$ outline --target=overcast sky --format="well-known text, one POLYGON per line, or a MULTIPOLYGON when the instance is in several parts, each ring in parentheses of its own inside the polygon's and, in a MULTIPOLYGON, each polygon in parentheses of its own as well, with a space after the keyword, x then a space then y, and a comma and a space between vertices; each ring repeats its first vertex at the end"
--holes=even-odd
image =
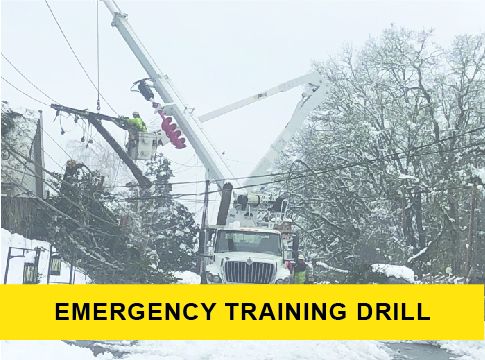
MULTIPOLYGON (((435 28, 435 42, 448 46, 456 34, 476 34, 484 30, 485 1, 352 1, 212 1, 117 1, 120 8, 128 15, 129 22, 162 71, 171 78, 186 101, 201 115, 309 72, 313 60, 321 61, 338 52, 343 43, 350 42, 359 48, 369 36, 377 36, 392 23, 414 30, 435 28)), ((56 101, 66 106, 96 111, 97 93, 72 54, 44 1, 1 1, 1 52, 33 83, 56 101)), ((303 90, 296 88, 203 124, 205 131, 218 151, 225 153, 224 158, 235 176, 247 176, 289 120, 303 90)), ((159 118, 140 94, 129 91, 133 82, 147 75, 116 29, 111 26, 111 15, 103 3, 99 2, 100 62, 100 91, 117 113, 129 116, 136 109, 144 119, 156 124, 159 118)), ((96 37, 96 1, 48 1, 70 43, 92 80, 97 84, 96 37)), ((69 154, 68 140, 79 140, 83 134, 80 127, 66 120, 62 125, 68 133, 61 137, 59 121, 53 122, 55 111, 28 98, 2 81, 0 98, 16 107, 44 110, 44 128, 69 154)), ((192 148, 176 150, 169 144, 161 150, 172 161, 176 176, 173 181, 203 180, 204 174, 192 148)), ((28 83, 2 58, 2 76, 24 92, 43 102, 52 103, 28 83)), ((49 137, 44 136, 44 150, 63 166, 68 157, 49 137)), ((200 184, 197 189, 189 187, 174 187, 174 193, 203 191, 200 184)), ((46 168, 60 172, 59 166, 46 155, 46 168)), ((113 126, 107 126, 122 143, 125 133, 113 126)), ((193 196, 184 202, 192 210, 200 209, 201 203, 195 204, 193 196)), ((103 101, 101 113, 115 115, 103 101)), ((209 219, 215 220, 216 202, 209 219)), ((98 135, 94 141, 104 141, 98 135)))

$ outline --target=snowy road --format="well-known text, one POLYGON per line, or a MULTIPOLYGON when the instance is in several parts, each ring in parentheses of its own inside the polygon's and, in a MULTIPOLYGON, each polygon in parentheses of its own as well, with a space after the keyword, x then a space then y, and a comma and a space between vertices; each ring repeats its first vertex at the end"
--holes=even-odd
POLYGON ((485 341, 433 341, 431 345, 426 342, 350 341, 198 341, 194 340, 180 341, 84 341, 66 340, 73 345, 69 345, 62 341, 1 341, 1 360, 111 360, 115 359, 134 360, 279 360, 401 360, 485 360, 485 341))
POLYGON ((385 343, 389 348, 393 350, 391 353, 393 360, 448 360, 452 358, 456 358, 456 356, 447 352, 447 351, 435 346, 429 344, 413 343, 385 343))
POLYGON ((68 358, 72 360, 106 360, 110 359, 143 360, 250 360, 258 359, 271 360, 281 359, 292 360, 425 360, 447 360, 451 359, 474 360, 482 359, 480 353, 478 356, 462 357, 449 353, 437 346, 421 343, 384 342, 374 341, 191 341, 68 341, 64 342, 58 341, 2 341, 2 360, 58 360, 68 358))
MULTIPOLYGON (((139 355, 148 355, 154 358, 165 359, 171 357, 165 348, 160 354, 159 351, 165 347, 162 341, 141 342, 121 345, 105 344, 93 341, 77 341, 75 345, 90 348, 96 356, 103 353, 112 354, 114 358, 138 359, 139 355)), ((449 360, 456 357, 456 356, 437 346, 424 343, 382 342, 376 344, 380 350, 382 350, 389 355, 388 359, 397 360, 449 360)), ((360 342, 355 342, 364 352, 358 353, 359 359, 374 359, 386 358, 384 354, 376 351, 373 346, 366 347, 364 341, 360 342)), ((310 357, 307 350, 305 352, 306 356, 298 359, 334 359, 330 353, 316 353, 310 357)), ((338 342, 312 341, 310 346, 306 341, 305 347, 316 349, 338 342)), ((223 358, 243 359, 247 357, 244 353, 251 345, 247 348, 242 341, 243 351, 234 356, 223 358)), ((279 347, 286 348, 297 345, 293 342, 282 342, 276 342, 279 347)), ((182 347, 193 345, 198 341, 181 341, 182 347)), ((218 359, 220 355, 213 354, 208 357, 203 356, 202 359, 218 359)), ((354 358, 349 353, 339 359, 354 358)), ((273 359, 273 356, 268 355, 263 359, 273 359)), ((188 354, 193 352, 186 347, 188 354)), ((369 345, 374 345, 375 342, 369 342, 369 345)), ((249 340, 248 344, 253 343, 249 340)), ((170 341, 165 343, 169 345, 170 341)))
MULTIPOLYGON (((110 360, 118 358, 129 360, 281 360, 427 360, 485 360, 485 341, 433 341, 433 346, 415 342, 411 343, 370 341, 198 341, 194 340, 184 341, 140 341, 136 342, 124 341, 107 342, 97 341, 76 341, 78 346, 71 346, 61 341, 1 341, 1 360, 110 360), (454 354, 447 353, 445 348, 454 354)), ((16 234, 12 235, 2 228, 1 234, 2 242, 2 256, 7 256, 8 246, 27 247, 31 248, 42 244, 24 238, 16 234)), ((12 264, 8 283, 22 283, 22 263, 18 266, 12 264)), ((191 284, 200 283, 200 277, 196 274, 188 272, 174 274, 181 279, 180 283, 191 284)), ((305 325, 281 328, 282 332, 306 331, 305 325)), ((6 261, 2 261, 3 267, 6 261)))
MULTIPOLYGON (((392 360, 449 360, 456 357, 456 356, 437 346, 423 343, 383 342, 377 345, 388 354, 392 360)), ((161 359, 166 358, 166 354, 157 354, 157 348, 163 348, 163 341, 151 342, 151 344, 160 343, 155 347, 150 346, 150 349, 137 348, 137 345, 143 345, 143 343, 121 346, 111 346, 108 344, 104 348, 99 342, 89 341, 78 341, 76 345, 90 348, 96 356, 97 355, 104 352, 113 354, 114 358, 124 358, 131 359, 133 355, 137 355, 148 354, 152 356, 160 355, 161 359)), ((374 359, 370 356, 378 355, 373 353, 372 347, 368 347, 366 353, 359 353, 359 359, 374 359)), ((304 357, 299 360, 312 358, 319 359, 333 359, 329 353, 323 354, 319 353, 309 358, 308 354, 304 357)), ((317 348, 326 345, 323 343, 332 343, 334 342, 316 341, 311 343, 316 344, 317 348)), ((287 347, 285 345, 291 345, 292 341, 285 344, 282 340, 277 346, 287 347)), ((241 352, 233 358, 247 358, 241 352)), ((195 341, 190 341, 186 342, 181 342, 185 344, 195 343, 195 341)), ((340 359, 348 359, 349 353, 340 359)), ((273 359, 271 355, 263 359, 273 359)), ((215 354, 209 357, 211 360, 215 354)), ((364 345, 357 342, 356 343, 360 345, 364 345)), ((365 350, 365 346, 361 350, 365 350)))

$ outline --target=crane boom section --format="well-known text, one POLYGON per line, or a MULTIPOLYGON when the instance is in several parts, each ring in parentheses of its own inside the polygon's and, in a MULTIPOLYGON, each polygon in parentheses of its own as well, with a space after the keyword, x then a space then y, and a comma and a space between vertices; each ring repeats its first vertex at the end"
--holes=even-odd
MULTIPOLYGON (((153 82, 155 89, 165 104, 170 104, 163 108, 164 114, 167 110, 167 115, 173 116, 194 149, 197 155, 206 168, 208 178, 212 180, 216 180, 220 190, 225 182, 221 179, 229 179, 234 178, 229 169, 204 132, 198 117, 194 114, 176 91, 169 78, 165 75, 157 72, 156 66, 127 21, 127 14, 123 14, 117 4, 112 0, 102 0, 113 16, 112 26, 116 27, 134 54, 153 82)), ((239 187, 240 185, 237 180, 232 180, 234 187, 239 187)), ((246 193, 243 189, 241 192, 246 193)))
POLYGON ((200 122, 205 122, 233 111, 256 102, 267 98, 278 93, 287 91, 299 86, 306 84, 318 83, 321 79, 319 72, 314 72, 309 74, 290 80, 277 86, 249 97, 225 106, 219 109, 210 112, 199 117, 200 122))
POLYGON ((268 171, 280 153, 282 152, 286 145, 294 135, 301 127, 304 121, 312 111, 318 107, 328 96, 330 92, 331 86, 330 82, 320 77, 319 86, 308 90, 303 94, 303 98, 298 104, 289 122, 270 147, 268 151, 255 167, 245 182, 243 186, 254 186, 252 192, 257 190, 255 186, 266 181, 261 178, 268 174, 268 171))

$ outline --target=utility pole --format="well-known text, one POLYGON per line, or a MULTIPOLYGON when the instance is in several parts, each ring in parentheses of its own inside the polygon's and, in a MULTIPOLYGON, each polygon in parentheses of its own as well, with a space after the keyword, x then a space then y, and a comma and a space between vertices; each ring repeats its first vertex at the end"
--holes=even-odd
POLYGON ((119 127, 126 130, 126 126, 123 118, 119 117, 120 118, 111 117, 106 115, 89 112, 84 110, 80 110, 63 106, 62 105, 52 104, 51 107, 57 111, 77 115, 88 120, 103 137, 128 167, 131 171, 133 175, 137 180, 140 186, 145 187, 149 187, 152 185, 149 179, 144 176, 142 172, 134 162, 129 157, 123 149, 110 134, 106 128, 101 124, 100 120, 110 121, 115 123, 119 127))
POLYGON ((210 180, 206 180, 206 184, 204 198, 204 206, 202 216, 201 227, 199 235, 199 269, 201 276, 201 281, 203 284, 207 282, 205 278, 205 270, 206 254, 207 240, 208 231, 207 233, 208 222, 207 218, 208 206, 209 199, 208 196, 210 184, 210 180))
POLYGON ((202 225, 205 229, 206 228, 208 224, 207 221, 208 203, 209 199, 208 198, 209 189, 210 185, 210 180, 206 180, 206 185, 204 197, 204 207, 202 217, 202 225))

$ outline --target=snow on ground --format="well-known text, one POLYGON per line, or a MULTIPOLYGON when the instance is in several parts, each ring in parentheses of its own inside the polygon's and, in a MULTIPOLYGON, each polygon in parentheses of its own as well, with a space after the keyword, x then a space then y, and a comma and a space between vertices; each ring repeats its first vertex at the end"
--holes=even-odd
MULTIPOLYGON (((4 278, 9 247, 13 247, 33 249, 36 247, 40 247, 46 250, 41 252, 39 263, 39 274, 41 274, 41 284, 47 284, 47 272, 49 260, 49 243, 42 241, 34 240, 30 240, 18 234, 12 234, 8 231, 2 228, 1 231, 1 275, 2 284, 4 278)), ((26 257, 16 257, 10 259, 8 276, 7 280, 7 284, 22 284, 23 280, 23 265, 25 261, 35 256, 35 251, 26 253, 26 257)), ((69 282, 70 265, 62 262, 61 275, 49 277, 51 282, 69 282)), ((79 271, 75 271, 75 284, 84 284, 89 282, 89 278, 79 271)), ((22 255, 22 250, 12 249, 11 255, 22 255)))
MULTIPOLYGON (((438 346, 455 355, 460 356, 453 359, 460 360, 485 360, 485 339, 483 340, 432 340, 428 341, 424 340, 404 341, 385 341, 389 342, 420 343, 433 345, 438 346)), ((485 329, 485 322, 484 327, 485 329)))
MULTIPOLYGON (((326 360, 391 360, 390 356, 383 348, 383 344, 377 341, 210 341, 189 340, 185 341, 142 341, 136 346, 131 348, 125 360, 188 360, 261 359, 270 360, 274 359, 299 360, 313 359, 326 360)), ((112 360, 114 356, 108 353, 94 356, 91 350, 68 345, 60 341, 1 341, 1 360, 59 360, 63 359, 80 360, 112 360)), ((485 360, 485 341, 463 341, 445 340, 427 342, 441 347, 457 355, 461 355, 460 360, 485 360)), ((9 246, 22 247, 32 249, 38 246, 48 249, 49 243, 27 239, 17 234, 13 234, 1 228, 1 261, 2 277, 5 271, 7 254, 9 246)), ((400 278, 413 281, 414 274, 407 267, 376 264, 375 270, 400 278)), ((22 277, 24 258, 13 258, 10 262, 8 283, 22 283, 22 277)), ((190 271, 173 273, 179 279, 178 284, 200 284, 200 276, 190 271)), ((48 252, 41 252, 39 271, 43 274, 42 283, 46 282, 45 274, 48 266, 48 252)), ((52 277, 52 281, 67 282, 69 278, 69 266, 64 263, 60 277, 52 277)), ((89 281, 82 273, 76 273, 76 283, 85 283, 89 281)), ((126 346, 118 350, 127 351, 126 346)), ((18 249, 14 254, 22 254, 18 249)))
POLYGON ((415 282, 414 281, 414 271, 404 266, 391 265, 387 264, 372 264, 372 271, 382 273, 389 277, 393 276, 398 279, 401 278, 411 283, 415 282))
MULTIPOLYGON (((130 347, 122 346, 115 346, 111 348, 125 352, 130 351, 122 358, 126 360, 250 360, 256 359, 275 360, 365 360, 391 360, 391 356, 384 348, 384 344, 377 341, 234 341, 214 341, 183 340, 179 341, 140 341, 138 345, 130 347)), ((80 360, 114 360, 113 355, 109 353, 99 354, 96 358, 89 349, 71 346, 59 341, 1 341, 1 360, 59 360, 63 359, 80 360)), ((458 356, 455 360, 485 360, 485 341, 409 341, 420 343, 428 343, 439 346, 458 356)))
POLYGON ((485 360, 485 340, 448 340, 444 341, 436 341, 440 347, 457 355, 462 355, 459 360, 485 360))
MULTIPOLYGON (((233 359, 244 360, 264 359, 269 360, 314 360, 390 360, 391 358, 377 341, 200 341, 189 340, 185 341, 141 341, 139 345, 130 348, 131 353, 122 359, 129 360, 229 360, 233 359)), ((83 348, 77 348, 58 341, 2 341, 2 360, 62 360, 66 359, 75 360, 104 360, 113 359, 113 355, 106 353, 94 357, 90 350, 83 348)))
MULTIPOLYGON (((2 280, 5 273, 9 247, 13 247, 33 249, 36 247, 40 247, 46 250, 41 252, 39 263, 39 273, 42 274, 41 279, 41 284, 46 284, 47 280, 47 269, 49 261, 49 243, 42 241, 34 240, 30 240, 18 234, 12 234, 7 230, 1 228, 1 250, 0 254, 1 260, 1 272, 2 280)), ((25 257, 17 257, 10 259, 7 284, 22 284, 23 266, 24 262, 32 261, 35 257, 35 251, 25 253, 25 257)), ((201 280, 198 274, 188 271, 182 272, 174 272, 175 277, 181 279, 177 282, 180 284, 200 284, 201 280)), ((69 282, 70 265, 63 263, 60 276, 51 276, 51 281, 56 282, 69 282)), ((89 278, 77 270, 75 273, 75 284, 85 284, 90 282, 89 278)), ((22 250, 12 249, 12 255, 22 255, 22 250)))
POLYGON ((182 279, 178 281, 178 284, 201 284, 201 280, 200 275, 197 274, 189 271, 180 272, 176 271, 178 272, 174 272, 174 274, 175 278, 182 279))
POLYGON ((277 359, 296 360, 311 360, 315 359, 326 360, 390 360, 390 356, 383 350, 378 342, 374 341, 198 341, 190 340, 188 341, 142 341, 138 347, 142 353, 129 355, 126 360, 156 360, 160 359, 181 360, 229 360, 233 359, 244 360, 264 359, 269 360, 277 359))
MULTIPOLYGON (((100 357, 96 358, 90 349, 71 346, 58 340, 49 341, 45 340, 32 340, 26 341, 22 340, 8 341, 3 340, 1 343, 1 360, 58 360, 93 360, 100 359, 100 357)), ((112 359, 108 357, 104 359, 112 359)))

